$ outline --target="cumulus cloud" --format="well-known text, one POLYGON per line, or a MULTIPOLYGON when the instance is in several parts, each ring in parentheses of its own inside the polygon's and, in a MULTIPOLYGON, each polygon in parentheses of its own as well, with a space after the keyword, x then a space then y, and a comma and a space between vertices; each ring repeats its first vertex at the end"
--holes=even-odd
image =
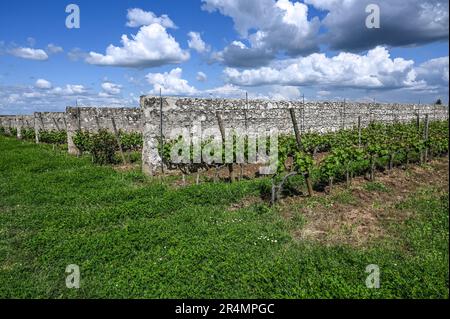
POLYGON ((420 83, 415 87, 411 88, 411 92, 418 94, 426 94, 424 93, 434 94, 441 97, 444 96, 448 96, 449 76, 449 56, 429 60, 421 64, 414 70, 417 82, 420 83))
POLYGON ((47 45, 47 50, 46 48, 47 53, 51 54, 55 54, 60 53, 64 51, 63 48, 54 44, 51 43, 47 45))
POLYGON ((126 24, 129 27, 139 27, 145 25, 150 25, 154 23, 160 24, 162 26, 166 28, 177 28, 173 21, 165 14, 158 18, 153 12, 149 11, 145 11, 139 8, 134 8, 132 9, 128 9, 127 18, 128 20, 126 24))
POLYGON ((112 106, 137 106, 138 102, 135 97, 123 98, 121 96, 106 94, 104 90, 98 93, 81 84, 69 84, 53 87, 39 88, 36 84, 33 86, 8 86, 0 85, 0 113, 9 114, 31 114, 37 111, 64 111, 67 105, 75 105, 77 100, 78 105, 93 106, 105 105, 112 106))
POLYGON ((78 95, 86 93, 87 91, 86 87, 82 85, 76 84, 68 84, 63 87, 56 87, 50 91, 52 94, 61 95, 78 95))
POLYGON ((250 48, 240 41, 234 41, 226 47, 222 51, 218 52, 214 55, 213 59, 222 63, 230 67, 242 67, 246 68, 257 67, 262 65, 266 65, 275 58, 275 54, 272 49, 264 48, 250 48))
POLYGON ((295 100, 300 98, 301 97, 301 93, 299 88, 298 87, 290 86, 275 86, 269 93, 269 97, 270 99, 279 100, 295 100))
POLYGON ((200 53, 204 53, 209 51, 210 49, 208 45, 202 40, 200 33, 192 31, 188 33, 188 37, 190 38, 188 41, 188 47, 200 53))
POLYGON ((421 64, 416 70, 417 78, 424 81, 429 85, 436 86, 448 86, 449 82, 449 56, 429 60, 421 64))
POLYGON ((327 31, 322 40, 334 50, 359 51, 373 48, 378 45, 402 46, 423 44, 441 40, 447 40, 449 35, 449 6, 447 0, 416 0, 402 1, 380 0, 376 1, 370 0, 305 0, 306 4, 312 5, 318 9, 328 11, 322 22, 327 31), (379 29, 366 29, 365 21, 368 15, 365 10, 368 4, 376 3, 380 8, 381 25, 379 29))
POLYGON ((199 94, 198 95, 217 98, 223 97, 221 98, 231 97, 236 98, 240 97, 242 98, 245 93, 246 92, 239 87, 232 84, 227 83, 225 85, 206 90, 199 92, 199 94))
POLYGON ((41 89, 48 89, 52 88, 52 83, 44 79, 38 79, 35 83, 35 87, 41 89))
POLYGON ((49 55, 58 53, 63 52, 63 48, 52 43, 48 44, 45 49, 38 49, 34 48, 36 41, 34 38, 30 37, 26 41, 29 46, 25 47, 18 46, 14 43, 7 44, 3 42, 0 42, 0 53, 6 53, 20 58, 39 61, 45 61, 49 59, 49 55))
POLYGON ((326 90, 319 90, 318 92, 317 90, 317 95, 323 97, 323 96, 327 96, 331 94, 331 92, 326 90))
POLYGON ((247 40, 250 45, 245 45, 239 41, 234 42, 223 50, 218 56, 221 62, 229 66, 255 67, 266 64, 278 53, 284 53, 290 56, 295 56, 309 54, 319 49, 316 38, 320 27, 320 20, 316 17, 308 20, 308 6, 300 2, 292 2, 288 0, 252 0, 246 1, 224 0, 203 0, 203 9, 210 12, 217 11, 233 19, 234 26, 240 37, 247 40))
POLYGON ((149 84, 153 85, 153 88, 150 93, 153 94, 158 94, 160 90, 166 95, 195 94, 198 92, 194 87, 189 85, 187 80, 182 78, 182 68, 175 68, 169 72, 159 73, 149 73, 145 76, 149 84))
POLYGON ((35 38, 31 37, 28 37, 26 40, 28 46, 30 47, 34 47, 36 43, 36 42, 35 38))
POLYGON ((207 80, 207 76, 204 72, 198 71, 200 72, 197 72, 196 80, 200 82, 206 82, 207 80))
POLYGON ((165 28, 159 24, 154 23, 150 25, 142 26, 135 36, 134 34, 131 39, 126 35, 122 35, 121 39, 122 47, 117 47, 111 44, 106 48, 106 54, 102 54, 91 51, 85 61, 89 63, 97 65, 106 66, 134 67, 139 68, 160 66, 166 64, 180 63, 189 59, 189 53, 181 49, 179 45, 173 37, 167 33, 165 28))
POLYGON ((366 8, 368 4, 373 4, 373 0, 305 0, 305 2, 284 0, 250 0, 246 1, 226 0, 203 0, 203 9, 212 12, 217 11, 233 20, 235 28, 241 39, 228 45, 214 56, 216 60, 232 67, 257 67, 266 65, 277 56, 284 53, 291 57, 303 56, 319 51, 319 45, 327 46, 331 49, 352 52, 359 52, 371 49, 378 45, 399 46, 417 45, 439 41, 447 41, 449 34, 449 6, 447 0, 419 0, 401 1, 379 0, 375 2, 380 7, 381 17, 381 29, 368 29, 365 22, 368 15, 366 8), (325 17, 320 21, 318 17, 309 17, 311 6, 324 12, 325 17), (321 26, 323 31, 319 33, 321 26))
POLYGON ((83 49, 77 48, 72 48, 67 54, 68 58, 72 61, 84 60, 90 55, 82 50, 83 49))
POLYGON ((110 82, 104 82, 100 85, 103 90, 102 94, 103 93, 109 95, 117 95, 121 93, 122 85, 117 84, 110 82))
POLYGON ((228 83, 222 86, 210 88, 211 89, 200 90, 189 84, 189 82, 182 78, 182 68, 175 68, 168 72, 160 73, 151 73, 147 74, 146 78, 148 82, 153 87, 149 94, 159 94, 161 88, 161 90, 163 95, 179 95, 211 97, 242 97, 245 91, 235 85, 228 83))
POLYGON ((48 60, 48 56, 46 52, 44 50, 40 49, 36 49, 25 47, 16 47, 18 48, 14 48, 9 51, 11 55, 25 59, 35 60, 42 61, 48 60))
POLYGON ((226 68, 224 72, 229 82, 237 85, 250 86, 267 85, 272 84, 298 86, 322 85, 337 87, 366 88, 377 89, 397 88, 415 85, 416 77, 413 69, 414 61, 400 58, 391 59, 388 50, 383 47, 376 47, 365 55, 360 55, 344 52, 330 58, 323 54, 316 53, 309 56, 277 62, 270 66, 241 71, 233 68, 226 68))

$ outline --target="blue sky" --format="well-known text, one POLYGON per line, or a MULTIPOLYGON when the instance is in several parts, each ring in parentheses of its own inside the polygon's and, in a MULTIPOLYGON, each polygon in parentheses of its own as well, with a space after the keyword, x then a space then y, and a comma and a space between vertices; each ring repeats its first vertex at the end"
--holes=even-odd
POLYGON ((68 105, 114 105, 138 106, 139 95, 157 93, 161 87, 164 95, 179 95, 225 97, 243 97, 247 91, 251 98, 298 99, 304 94, 307 100, 371 100, 397 102, 432 102, 439 98, 448 103, 448 2, 435 0, 423 1, 407 0, 389 6, 387 0, 372 1, 358 0, 309 0, 301 1, 277 0, 201 0, 69 1, 52 0, 30 1, 0 1, 0 114, 16 114, 47 110, 51 111, 62 110, 68 105), (380 28, 369 30, 364 23, 368 14, 364 9, 369 2, 380 6, 380 28), (80 29, 68 29, 65 24, 68 14, 64 11, 70 2, 80 7, 80 29), (129 43, 133 49, 124 49, 121 40, 123 34, 127 35, 129 43), (117 47, 115 53, 106 53, 109 44, 117 47))

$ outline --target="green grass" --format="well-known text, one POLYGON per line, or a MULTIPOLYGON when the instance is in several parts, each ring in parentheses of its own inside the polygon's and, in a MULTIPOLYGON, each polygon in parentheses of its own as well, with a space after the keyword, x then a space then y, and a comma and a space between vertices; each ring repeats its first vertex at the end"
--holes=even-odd
POLYGON ((389 188, 384 185, 383 183, 374 181, 376 182, 367 182, 364 186, 364 187, 367 191, 374 192, 389 192, 389 188))
MULTIPOLYGON (((259 196, 261 188, 269 182, 263 179, 233 183, 207 183, 175 189, 162 181, 146 178, 138 172, 117 173, 111 168, 92 165, 89 158, 73 158, 49 146, 17 141, 11 138, 0 137, 0 298, 330 298, 448 298, 448 197, 430 186, 421 190, 405 202, 399 203, 397 209, 413 211, 412 217, 402 224, 388 223, 386 227, 395 235, 387 241, 376 241, 368 249, 340 246, 325 247, 317 243, 295 241, 290 234, 292 227, 301 227, 305 222, 302 216, 296 216, 290 221, 280 216, 276 208, 259 203, 234 211, 229 210, 230 205, 247 196, 259 196), (65 288, 65 267, 70 264, 79 264, 81 272, 81 289, 65 288), (381 271, 381 289, 368 289, 365 285, 367 264, 378 264, 381 271)), ((346 202, 352 200, 344 195, 346 202)))

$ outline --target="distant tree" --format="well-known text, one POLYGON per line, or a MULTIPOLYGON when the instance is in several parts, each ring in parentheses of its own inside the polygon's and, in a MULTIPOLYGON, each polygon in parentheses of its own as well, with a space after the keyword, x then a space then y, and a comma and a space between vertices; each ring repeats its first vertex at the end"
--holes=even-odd
POLYGON ((441 99, 438 99, 435 103, 435 105, 442 105, 442 103, 441 99))

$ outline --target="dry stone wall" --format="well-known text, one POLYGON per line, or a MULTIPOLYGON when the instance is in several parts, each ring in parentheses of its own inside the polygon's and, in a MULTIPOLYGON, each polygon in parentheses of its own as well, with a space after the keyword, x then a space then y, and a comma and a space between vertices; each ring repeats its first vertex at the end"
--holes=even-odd
POLYGON ((327 132, 356 126, 360 117, 362 126, 366 126, 372 121, 380 121, 389 123, 398 122, 406 122, 416 119, 416 113, 423 119, 426 113, 431 120, 448 119, 448 107, 436 105, 395 104, 334 102, 330 103, 304 103, 297 101, 281 101, 222 99, 210 99, 142 96, 140 101, 142 112, 142 117, 144 142, 142 159, 143 163, 143 171, 148 174, 153 174, 161 164, 161 159, 158 152, 158 143, 161 133, 161 122, 163 136, 168 137, 174 129, 192 129, 194 125, 200 125, 202 130, 213 128, 218 129, 218 122, 216 114, 219 113, 226 129, 238 129, 248 132, 275 128, 281 133, 294 133, 289 109, 293 109, 301 132, 327 132), (161 119, 161 103, 162 105, 162 122, 161 119))
POLYGON ((64 112, 34 112, 34 124, 36 143, 39 143, 40 137, 39 132, 42 131, 54 131, 54 130, 58 131, 67 129, 66 116, 64 112))
POLYGON ((15 118, 15 125, 17 129, 17 137, 18 139, 22 139, 22 129, 34 129, 35 124, 35 120, 34 115, 17 115, 15 118))
POLYGON ((34 116, 32 115, 0 115, 0 126, 5 128, 10 134, 12 128, 13 129, 17 129, 17 138, 22 138, 21 129, 33 129, 34 127, 34 116))
POLYGON ((142 132, 141 115, 141 109, 137 108, 123 108, 101 107, 67 107, 66 110, 67 130, 68 144, 68 150, 70 154, 78 154, 78 150, 73 142, 73 138, 77 131, 79 130, 91 132, 97 132, 101 129, 105 129, 111 132, 114 132, 114 124, 117 131, 121 130, 127 132, 142 132))
POLYGON ((67 107, 65 112, 37 112, 32 115, 0 115, 0 125, 6 129, 16 128, 20 139, 20 128, 34 128, 36 135, 36 142, 39 143, 39 130, 66 130, 67 134, 69 154, 79 154, 72 138, 78 130, 93 132, 103 129, 114 132, 114 123, 117 131, 134 132, 142 132, 144 141, 142 159, 144 172, 152 175, 161 164, 158 148, 158 141, 162 132, 164 137, 170 137, 174 129, 185 129, 192 130, 194 126, 200 126, 202 131, 206 129, 218 129, 217 113, 222 119, 226 129, 239 129, 247 133, 264 130, 277 129, 279 133, 294 133, 289 109, 293 109, 301 132, 327 132, 356 126, 360 117, 362 126, 367 126, 371 121, 394 122, 406 122, 416 119, 417 113, 422 120, 427 114, 431 120, 448 119, 448 106, 434 105, 331 102, 303 103, 299 101, 285 101, 218 99, 142 96, 139 108, 87 107, 67 107), (162 118, 160 109, 162 103, 162 118))
POLYGON ((5 129, 7 133, 11 133, 11 129, 14 128, 15 128, 16 122, 16 116, 10 115, 1 115, 0 118, 0 126, 4 128, 5 129))

